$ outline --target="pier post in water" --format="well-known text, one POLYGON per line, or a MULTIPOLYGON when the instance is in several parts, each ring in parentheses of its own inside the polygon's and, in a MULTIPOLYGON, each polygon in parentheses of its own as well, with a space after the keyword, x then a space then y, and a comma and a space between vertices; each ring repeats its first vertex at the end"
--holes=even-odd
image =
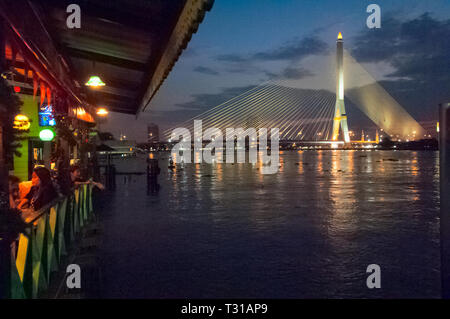
POLYGON ((153 194, 158 192, 159 188, 158 179, 158 175, 160 174, 160 170, 157 159, 147 159, 147 194, 153 193, 151 194, 153 194))

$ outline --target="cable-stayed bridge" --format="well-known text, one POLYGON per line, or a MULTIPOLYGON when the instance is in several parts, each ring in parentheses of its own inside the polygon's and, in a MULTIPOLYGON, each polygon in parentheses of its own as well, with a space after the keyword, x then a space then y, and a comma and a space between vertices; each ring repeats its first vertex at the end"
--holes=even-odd
MULTIPOLYGON (((287 80, 275 80, 264 83, 214 107, 176 126, 194 132, 194 120, 202 120, 202 129, 217 128, 224 132, 228 128, 258 129, 265 128, 270 132, 270 128, 279 128, 279 140, 290 141, 303 141, 324 143, 338 143, 347 144, 351 142, 344 98, 348 98, 371 120, 388 135, 408 136, 412 139, 422 136, 424 130, 392 96, 382 88, 370 74, 343 49, 343 38, 340 32, 337 39, 336 56, 336 93, 323 89, 304 89, 292 87, 287 80), (345 94, 344 83, 348 78, 353 86, 349 94, 345 94), (345 78, 346 73, 350 73, 349 77, 345 78)), ((172 129, 165 131, 167 139, 171 138, 172 129)))
MULTIPOLYGON (((226 128, 255 128, 258 132, 258 128, 279 128, 280 139, 285 140, 331 140, 335 102, 335 96, 326 90, 305 90, 284 86, 280 83, 266 83, 250 90, 191 119, 180 124, 179 127, 186 127, 192 132, 194 128, 194 120, 202 120, 203 128, 215 127, 221 129, 224 133, 226 128)), ((170 135, 171 129, 165 132, 170 135)))

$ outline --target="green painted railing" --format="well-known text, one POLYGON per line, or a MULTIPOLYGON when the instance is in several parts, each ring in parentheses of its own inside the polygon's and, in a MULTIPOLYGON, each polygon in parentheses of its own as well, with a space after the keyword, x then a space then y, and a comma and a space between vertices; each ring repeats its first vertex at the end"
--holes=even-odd
POLYGON ((29 225, 24 233, 20 233, 17 239, 11 246, 11 298, 36 298, 46 291, 51 279, 52 273, 58 270, 64 257, 82 229, 93 216, 92 199, 92 185, 83 185, 74 190, 74 194, 66 197, 60 198, 37 212, 23 212, 23 219, 29 225))

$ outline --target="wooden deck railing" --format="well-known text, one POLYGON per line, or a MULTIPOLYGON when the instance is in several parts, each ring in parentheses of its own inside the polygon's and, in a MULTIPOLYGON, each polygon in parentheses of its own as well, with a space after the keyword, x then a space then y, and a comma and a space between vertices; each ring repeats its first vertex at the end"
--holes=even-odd
POLYGON ((92 200, 92 185, 83 185, 74 190, 74 195, 59 198, 39 211, 24 212, 22 216, 28 226, 24 232, 19 234, 18 238, 11 246, 11 298, 37 298, 47 290, 53 273, 59 269, 64 256, 68 254, 68 249, 72 246, 79 233, 93 215, 92 200))

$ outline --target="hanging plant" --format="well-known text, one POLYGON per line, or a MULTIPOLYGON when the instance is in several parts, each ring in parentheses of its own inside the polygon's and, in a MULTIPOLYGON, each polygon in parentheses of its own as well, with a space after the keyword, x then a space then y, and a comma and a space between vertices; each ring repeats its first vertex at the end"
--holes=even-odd
POLYGON ((13 93, 13 88, 8 85, 5 79, 0 78, 0 107, 6 109, 2 112, 0 112, 0 122, 3 123, 3 129, 5 148, 6 153, 8 157, 12 157, 13 154, 17 156, 21 156, 17 149, 22 146, 19 141, 24 139, 22 135, 25 131, 21 131, 13 127, 16 115, 20 113, 20 109, 22 102, 17 95, 13 93))

